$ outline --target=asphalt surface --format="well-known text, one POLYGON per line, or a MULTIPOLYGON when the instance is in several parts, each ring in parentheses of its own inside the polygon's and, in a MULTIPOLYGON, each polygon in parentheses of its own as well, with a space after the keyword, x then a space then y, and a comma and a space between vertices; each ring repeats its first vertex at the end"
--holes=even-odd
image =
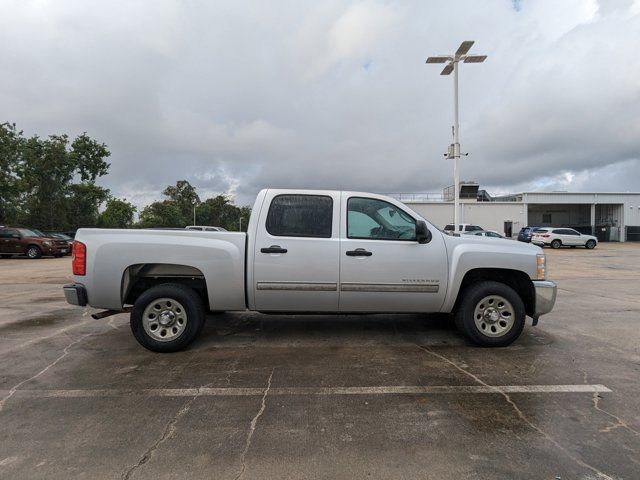
POLYGON ((201 338, 188 350, 177 354, 155 354, 141 348, 132 337, 125 314, 93 321, 86 310, 65 304, 60 286, 69 281, 70 259, 0 259, 0 478, 80 478, 199 478, 232 479, 296 478, 555 479, 640 479, 640 244, 601 244, 596 250, 572 249, 548 251, 550 277, 560 284, 556 308, 535 327, 527 326, 520 340, 505 350, 472 347, 458 334, 447 316, 268 316, 240 313, 211 316, 201 338))

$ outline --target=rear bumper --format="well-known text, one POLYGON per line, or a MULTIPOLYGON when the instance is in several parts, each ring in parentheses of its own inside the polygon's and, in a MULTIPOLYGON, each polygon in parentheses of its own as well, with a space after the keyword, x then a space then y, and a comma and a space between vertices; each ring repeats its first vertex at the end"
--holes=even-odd
POLYGON ((66 301, 70 304, 80 306, 87 306, 87 294, 84 285, 77 283, 73 284, 65 285, 63 289, 66 301))
POLYGON ((555 283, 551 281, 533 281, 535 292, 535 310, 532 316, 536 321, 540 316, 550 312, 553 308, 555 303, 557 292, 557 287, 555 283))

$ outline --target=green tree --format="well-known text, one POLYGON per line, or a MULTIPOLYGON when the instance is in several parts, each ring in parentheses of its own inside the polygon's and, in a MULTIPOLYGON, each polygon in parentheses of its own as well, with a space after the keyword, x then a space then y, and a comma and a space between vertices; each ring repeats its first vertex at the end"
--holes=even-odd
POLYGON ((108 198, 108 190, 96 185, 95 180, 108 172, 109 165, 105 160, 110 154, 105 145, 93 140, 85 133, 70 141, 68 135, 52 135, 46 138, 35 136, 26 139, 13 125, 4 123, 0 127, 0 164, 2 171, 0 178, 0 219, 12 223, 20 223, 43 229, 69 229, 81 226, 94 226, 97 219, 99 206, 108 198))
POLYGON ((98 226, 105 228, 131 228, 133 224, 136 207, 132 204, 125 200, 112 197, 107 201, 105 210, 100 215, 98 219, 98 226))
POLYGON ((196 212, 196 220, 198 225, 209 225, 222 227, 228 230, 238 230, 241 224, 243 232, 247 230, 246 229, 251 211, 250 207, 239 207, 233 204, 232 200, 228 197, 224 195, 218 195, 218 196, 207 199, 198 206, 196 212), (242 222, 239 221, 242 217, 242 222))
POLYGON ((182 228, 187 224, 178 206, 173 201, 167 200, 164 201, 157 201, 145 207, 140 214, 140 219, 137 226, 141 228, 164 227, 175 227, 182 228))
POLYGON ((14 223, 19 213, 17 179, 15 171, 20 156, 21 144, 23 143, 22 132, 16 130, 16 124, 2 123, 0 126, 0 224, 7 223, 14 223))
POLYGON ((169 186, 162 192, 179 210, 185 221, 192 217, 194 206, 200 203, 200 199, 196 192, 195 188, 186 180, 178 180, 175 186, 169 186))
MULTIPOLYGON (((68 189, 67 204, 67 223, 64 228, 72 230, 82 227, 90 227, 98 225, 99 213, 99 206, 109 198, 109 190, 96 185, 90 182, 71 184, 68 189)), ((60 228, 62 227, 53 225, 46 228, 51 229, 60 228)))

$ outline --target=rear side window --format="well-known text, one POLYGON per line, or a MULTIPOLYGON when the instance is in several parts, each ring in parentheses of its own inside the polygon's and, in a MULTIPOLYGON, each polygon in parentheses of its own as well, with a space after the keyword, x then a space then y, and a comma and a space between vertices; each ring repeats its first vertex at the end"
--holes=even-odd
POLYGON ((474 225, 468 225, 465 227, 466 231, 481 231, 483 230, 480 226, 474 225))
POLYGON ((333 200, 330 196, 308 195, 278 195, 272 200, 266 220, 266 229, 269 234, 276 236, 331 238, 333 210, 333 200))
POLYGON ((451 224, 449 224, 445 226, 444 230, 447 231, 452 231, 454 230, 454 226, 451 224))

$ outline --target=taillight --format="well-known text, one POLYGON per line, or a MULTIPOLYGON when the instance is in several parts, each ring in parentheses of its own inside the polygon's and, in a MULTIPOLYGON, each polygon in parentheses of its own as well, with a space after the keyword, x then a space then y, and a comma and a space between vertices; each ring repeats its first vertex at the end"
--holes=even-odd
POLYGON ((72 251, 73 257, 72 262, 72 266, 73 274, 83 276, 86 274, 86 245, 78 241, 74 241, 73 244, 72 251))
POLYGON ((551 236, 548 234, 543 234, 542 237, 544 238, 548 238, 551 236))

